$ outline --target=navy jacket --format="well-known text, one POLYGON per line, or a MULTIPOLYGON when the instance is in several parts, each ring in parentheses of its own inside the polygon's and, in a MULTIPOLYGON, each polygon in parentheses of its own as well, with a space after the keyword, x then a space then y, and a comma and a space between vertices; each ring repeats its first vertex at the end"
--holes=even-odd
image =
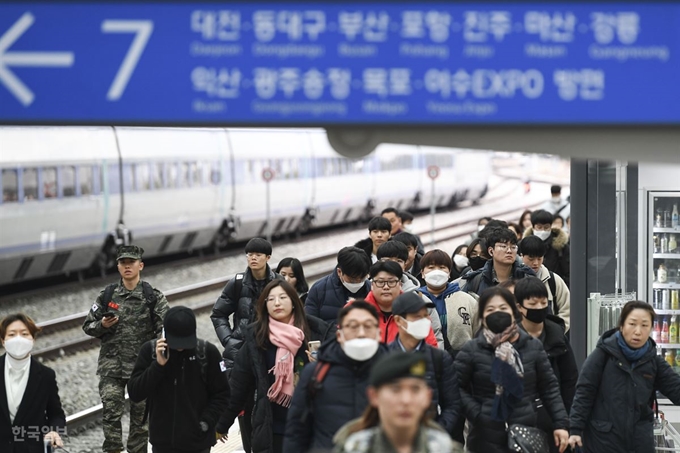
POLYGON ((330 451, 333 447, 333 436, 344 424, 361 416, 368 404, 366 393, 370 368, 381 355, 386 352, 386 347, 382 344, 376 354, 366 362, 358 362, 351 359, 344 353, 340 344, 335 339, 323 344, 318 354, 319 362, 326 362, 331 364, 321 386, 312 397, 310 391, 310 384, 316 367, 315 363, 308 364, 302 372, 289 409, 283 451, 285 453, 304 453, 312 449, 326 450, 330 451))
POLYGON ((337 315, 341 308, 345 306, 350 298, 355 299, 363 299, 367 296, 371 289, 370 281, 366 281, 365 286, 356 293, 351 293, 346 289, 337 273, 337 266, 332 273, 322 278, 313 285, 308 294, 305 304, 305 309, 306 313, 321 319, 328 323, 335 323, 337 319, 337 315))
POLYGON ((666 361, 656 354, 656 344, 650 339, 653 347, 632 367, 621 351, 615 336, 616 329, 612 329, 602 335, 594 351, 589 355, 584 364, 578 381, 570 418, 571 434, 582 436, 584 453, 655 453, 653 427, 654 414, 652 407, 655 391, 659 390, 675 404, 680 404, 680 375, 676 374, 666 361))
MULTIPOLYGON (((464 442, 462 426, 458 422, 462 415, 462 404, 452 356, 446 352, 430 346, 423 341, 417 353, 424 355, 426 362, 426 380, 433 392, 432 401, 435 416, 434 420, 440 424, 454 439, 462 443, 464 442), (439 360, 440 374, 438 381, 436 371, 435 360, 439 360), (437 413, 437 406, 441 407, 441 413, 437 413), (460 428, 460 432, 455 432, 456 428, 460 428)), ((402 350, 397 340, 388 345, 389 351, 397 351, 402 350)))
MULTIPOLYGON (((496 390, 495 385, 491 380, 491 369, 495 354, 493 347, 487 341, 481 332, 476 338, 467 342, 456 356, 455 364, 465 416, 472 425, 466 443, 466 448, 472 453, 508 453, 506 432, 504 423, 492 420, 492 408, 496 390)), ((524 392, 522 401, 512 412, 507 423, 536 427, 537 423, 536 401, 539 397, 552 419, 555 429, 568 429, 568 417, 562 401, 558 384, 541 342, 520 329, 518 339, 513 345, 520 355, 524 368, 524 392)))

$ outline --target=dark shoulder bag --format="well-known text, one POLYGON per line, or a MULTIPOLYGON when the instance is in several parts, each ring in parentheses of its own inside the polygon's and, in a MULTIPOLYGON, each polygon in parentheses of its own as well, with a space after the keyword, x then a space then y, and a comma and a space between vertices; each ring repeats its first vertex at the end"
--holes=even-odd
POLYGON ((512 452, 529 453, 545 453, 550 451, 549 447, 547 434, 542 430, 538 428, 515 424, 509 426, 506 424, 508 436, 508 447, 512 452))

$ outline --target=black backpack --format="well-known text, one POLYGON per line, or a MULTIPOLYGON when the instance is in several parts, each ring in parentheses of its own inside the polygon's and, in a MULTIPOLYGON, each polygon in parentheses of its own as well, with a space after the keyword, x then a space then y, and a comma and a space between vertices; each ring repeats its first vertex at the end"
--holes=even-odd
POLYGON ((548 281, 548 285, 551 293, 551 299, 549 302, 553 315, 558 315, 558 312, 556 302, 556 288, 555 277, 553 272, 549 270, 550 277, 548 281))
MULTIPOLYGON (((155 293, 151 285, 147 281, 142 281, 143 296, 146 301, 149 308, 152 326, 155 328, 156 315, 155 314, 155 306, 157 302, 157 298, 155 293)), ((113 283, 105 287, 103 295, 103 300, 105 311, 108 307, 108 303, 112 300, 112 297, 116 288, 118 287, 118 283, 113 283)))

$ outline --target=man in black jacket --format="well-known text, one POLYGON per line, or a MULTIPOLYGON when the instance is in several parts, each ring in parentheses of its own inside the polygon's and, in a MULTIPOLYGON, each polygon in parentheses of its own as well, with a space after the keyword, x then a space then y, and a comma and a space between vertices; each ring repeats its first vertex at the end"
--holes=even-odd
MULTIPOLYGON (((227 283, 213 308, 211 319, 218 338, 224 348, 223 354, 227 374, 231 372, 236 355, 243 345, 243 329, 254 320, 255 304, 265 286, 278 276, 267 264, 271 257, 272 247, 269 242, 261 238, 253 238, 246 244, 245 251, 248 267, 244 273, 239 273, 227 283), (234 324, 232 329, 229 318, 233 313, 234 319, 234 324)), ((249 434, 252 430, 250 424, 250 414, 252 410, 252 401, 245 411, 244 415, 239 418, 243 444, 245 452, 250 452, 250 441, 249 434)))
POLYGON ((492 259, 488 260, 483 268, 476 271, 470 271, 462 277, 461 289, 478 298, 485 289, 511 279, 519 279, 529 276, 535 276, 534 271, 517 259, 517 237, 513 231, 507 228, 493 228, 486 237, 487 250, 492 259))
POLYGON ((384 354, 387 350, 377 341, 380 336, 377 310, 372 305, 360 300, 345 307, 338 313, 338 328, 336 339, 323 344, 318 354, 318 362, 308 364, 303 370, 293 396, 292 403, 288 413, 283 451, 287 453, 302 453, 310 450, 329 451, 333 448, 333 436, 344 424, 360 416, 368 405, 366 391, 370 369, 380 355, 384 354))
POLYGON ((368 224, 369 237, 356 243, 355 246, 365 251, 371 260, 371 264, 377 262, 377 250, 379 246, 388 241, 391 236, 390 232, 392 228, 390 221, 383 217, 373 217, 368 224))
POLYGON ((196 320, 192 310, 181 305, 168 310, 164 320, 165 338, 149 341, 142 346, 128 385, 128 392, 131 400, 136 402, 147 401, 150 441, 155 453, 208 453, 216 441, 215 427, 221 414, 227 407, 230 391, 221 355, 215 345, 196 338, 196 320))
POLYGON ((369 258, 363 250, 352 246, 342 248, 339 252, 337 258, 337 265, 333 272, 317 281, 309 291, 305 303, 305 312, 323 320, 328 323, 332 323, 336 321, 338 313, 347 303, 349 299, 364 299, 371 290, 371 284, 367 279, 371 263, 369 258))
POLYGON ((464 421, 459 390, 455 372, 453 358, 447 353, 427 344, 424 340, 429 333, 431 326, 428 309, 436 307, 432 302, 425 302, 421 296, 415 293, 404 293, 395 299, 392 308, 392 313, 399 328, 398 338, 387 347, 392 350, 423 354, 427 364, 426 381, 432 389, 432 411, 433 419, 441 425, 457 443, 454 450, 462 452, 464 440, 463 433, 464 421))
POLYGON ((541 239, 546 246, 546 252, 543 258, 543 264, 549 270, 559 275, 564 281, 568 287, 570 283, 570 245, 568 235, 560 228, 552 228, 554 217, 551 213, 544 210, 538 210, 531 213, 531 217, 532 227, 528 228, 524 233, 524 237, 535 236, 541 239))

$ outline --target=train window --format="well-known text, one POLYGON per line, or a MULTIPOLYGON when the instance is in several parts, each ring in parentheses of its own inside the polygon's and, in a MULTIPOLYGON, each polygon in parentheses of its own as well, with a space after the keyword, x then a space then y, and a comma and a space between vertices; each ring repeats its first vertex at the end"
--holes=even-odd
POLYGON ((27 168, 23 170, 22 181, 24 192, 24 199, 28 201, 38 199, 38 173, 36 168, 27 168))
POLYGON ((12 202, 18 202, 18 181, 17 170, 13 169, 2 169, 2 174, 3 203, 12 202))
POLYGON ((42 174, 43 196, 45 199, 57 197, 57 172, 56 167, 47 167, 42 170, 42 174))
POLYGON ((61 168, 61 181, 62 193, 64 197, 75 197, 76 193, 75 167, 71 166, 66 166, 61 168))
POLYGON ((140 191, 150 190, 150 169, 148 163, 138 163, 134 165, 134 172, 135 190, 140 191))
POLYGON ((178 167, 176 163, 167 163, 167 173, 166 188, 173 188, 177 187, 178 171, 178 167))
POLYGON ((151 174, 153 186, 153 189, 161 189, 163 186, 164 164, 161 162, 155 162, 150 164, 151 168, 151 174))
POLYGON ((217 162, 212 162, 210 168, 210 180, 211 184, 215 185, 219 185, 221 181, 221 165, 219 161, 217 162))
POLYGON ((108 194, 115 194, 120 193, 120 172, 118 164, 109 164, 105 167, 108 184, 108 194))
POLYGON ((134 169, 132 164, 123 164, 123 176, 124 192, 127 193, 131 192, 135 190, 135 180, 134 169))
POLYGON ((78 175, 77 182, 80 188, 80 195, 91 195, 93 192, 93 168, 90 166, 79 166, 78 169, 78 175))

